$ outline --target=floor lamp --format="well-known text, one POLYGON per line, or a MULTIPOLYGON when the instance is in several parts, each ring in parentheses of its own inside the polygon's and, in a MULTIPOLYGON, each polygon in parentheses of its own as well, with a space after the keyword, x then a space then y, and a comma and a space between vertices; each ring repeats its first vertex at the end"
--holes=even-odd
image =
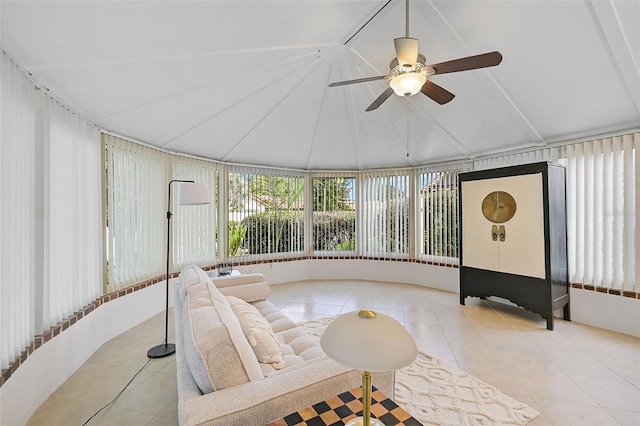
POLYGON ((167 225, 166 282, 165 307, 165 338, 164 343, 153 347, 147 351, 148 358, 160 358, 168 356, 175 353, 175 344, 168 343, 168 310, 170 261, 170 223, 172 215, 171 210, 171 184, 175 182, 186 183, 181 187, 179 205, 199 205, 211 203, 210 195, 205 185, 201 183, 196 183, 191 180, 171 180, 168 185, 168 192, 167 225))
POLYGON ((383 422, 371 417, 371 412, 372 372, 394 371, 410 364, 417 358, 417 348, 415 342, 407 330, 399 323, 387 315, 369 310, 361 310, 343 314, 339 316, 327 326, 321 338, 320 343, 323 350, 328 356, 339 363, 362 371, 362 393, 363 415, 347 422, 345 426, 371 426, 384 426, 383 422))

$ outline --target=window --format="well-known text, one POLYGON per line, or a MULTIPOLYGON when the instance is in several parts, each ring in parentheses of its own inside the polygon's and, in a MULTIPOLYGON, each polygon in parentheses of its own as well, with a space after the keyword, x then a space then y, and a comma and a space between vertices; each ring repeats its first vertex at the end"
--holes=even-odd
POLYGON ((233 167, 229 174, 229 256, 245 256, 249 258, 263 259, 303 253, 304 248, 304 176, 286 171, 241 167, 233 167))
POLYGON ((360 227, 358 250, 363 256, 380 257, 407 257, 409 252, 410 225, 409 221, 410 201, 410 176, 408 171, 381 171, 377 172, 365 172, 361 173, 359 204, 361 222, 360 227))
POLYGON ((352 174, 342 176, 316 176, 312 177, 313 189, 313 211, 312 215, 313 221, 313 252, 329 252, 333 253, 342 252, 355 252, 356 246, 356 223, 357 219, 355 185, 356 179, 352 174))
POLYGON ((166 232, 166 218, 163 213, 166 209, 166 181, 165 154, 160 151, 107 135, 103 135, 106 158, 106 207, 107 211, 106 236, 106 254, 108 283, 107 290, 112 291, 158 276, 165 270, 166 232))
POLYGON ((207 265, 215 263, 216 255, 216 208, 215 199, 218 167, 215 163, 171 154, 104 134, 103 138, 106 158, 106 255, 108 282, 107 291, 113 291, 166 273, 167 222, 166 214, 167 208, 168 184, 172 179, 191 180, 205 184, 210 192, 212 204, 204 206, 179 206, 180 183, 173 183, 171 201, 172 223, 170 270, 176 270, 188 263, 207 265))
POLYGON ((567 146, 567 205, 569 272, 571 282, 637 292, 637 220, 637 174, 636 163, 640 138, 640 133, 636 133, 567 146))
POLYGON ((420 257, 428 261, 437 262, 456 263, 459 256, 458 239, 458 228, 459 224, 458 213, 459 205, 458 182, 458 170, 447 170, 443 171, 423 172, 419 174, 420 214, 420 234, 422 238, 420 257))
POLYGON ((216 263, 217 243, 215 231, 217 227, 216 189, 218 177, 218 166, 213 162, 184 157, 172 156, 172 179, 189 180, 204 184, 208 189, 212 203, 208 205, 186 206, 179 205, 179 196, 182 183, 174 187, 176 190, 172 199, 172 217, 173 233, 172 237, 173 243, 173 264, 177 269, 190 264, 198 264, 202 266, 210 265, 216 263))

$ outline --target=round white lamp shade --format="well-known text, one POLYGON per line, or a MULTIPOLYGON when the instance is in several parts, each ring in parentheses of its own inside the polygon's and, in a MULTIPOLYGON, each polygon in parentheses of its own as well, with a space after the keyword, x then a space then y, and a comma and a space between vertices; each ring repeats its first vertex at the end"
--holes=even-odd
POLYGON ((389 84, 396 94, 400 96, 411 96, 419 92, 428 78, 423 74, 415 72, 407 72, 394 77, 389 84))
POLYGON ((325 329, 320 341, 321 347, 328 356, 342 365, 364 371, 373 372, 379 372, 390 371, 405 367, 413 362, 417 355, 417 347, 411 335, 400 323, 385 314, 366 310, 350 312, 339 316, 325 329))

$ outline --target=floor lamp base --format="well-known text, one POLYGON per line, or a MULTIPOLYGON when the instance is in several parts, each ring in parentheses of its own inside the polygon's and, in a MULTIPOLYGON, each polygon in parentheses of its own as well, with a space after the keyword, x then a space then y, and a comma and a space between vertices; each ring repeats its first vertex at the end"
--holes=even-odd
POLYGON ((148 350, 147 354, 148 358, 162 358, 171 355, 175 353, 175 344, 168 343, 170 344, 161 344, 154 347, 148 350))

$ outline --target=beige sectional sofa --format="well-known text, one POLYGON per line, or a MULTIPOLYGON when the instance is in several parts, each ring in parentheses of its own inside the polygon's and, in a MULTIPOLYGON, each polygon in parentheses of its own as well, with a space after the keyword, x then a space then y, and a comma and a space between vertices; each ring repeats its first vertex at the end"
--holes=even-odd
MULTIPOLYGON (((267 300, 270 294, 270 287, 262 274, 249 274, 211 278, 199 267, 192 265, 183 269, 175 289, 174 306, 179 420, 181 425, 264 425, 268 422, 352 388, 361 385, 361 372, 340 365, 328 358, 314 339, 267 300)), ((390 396, 393 396, 394 372, 374 374, 374 385, 390 396)))

